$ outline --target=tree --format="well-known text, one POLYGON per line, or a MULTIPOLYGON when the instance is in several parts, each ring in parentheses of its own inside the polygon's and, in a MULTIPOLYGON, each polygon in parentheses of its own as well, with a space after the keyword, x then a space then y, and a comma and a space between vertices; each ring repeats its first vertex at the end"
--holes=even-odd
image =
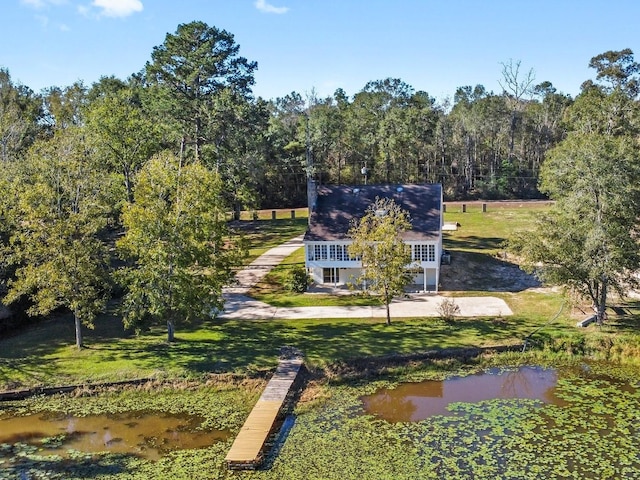
POLYGON ((597 72, 596 79, 606 81, 611 85, 603 87, 606 91, 610 92, 617 89, 624 90, 628 95, 633 97, 637 96, 640 91, 640 86, 638 76, 640 72, 640 64, 634 60, 632 49, 627 48, 619 51, 608 51, 594 57, 590 60, 589 67, 594 68, 597 72))
POLYGON ((566 285, 591 301, 597 313, 597 322, 602 323, 609 293, 612 288, 622 296, 628 288, 636 283, 634 273, 640 266, 640 253, 638 246, 637 213, 640 209, 640 156, 637 146, 632 138, 620 136, 616 137, 596 134, 578 134, 574 133, 553 150, 543 165, 541 189, 557 201, 555 208, 540 219, 535 232, 523 232, 512 241, 512 248, 521 255, 528 270, 537 272, 542 279, 551 283, 566 285))
POLYGON ((597 78, 611 81, 612 87, 608 88, 585 82, 582 93, 567 110, 567 119, 572 130, 560 144, 551 150, 541 170, 541 190, 557 201, 556 208, 541 220, 536 232, 518 236, 513 243, 515 250, 522 254, 529 269, 536 269, 542 278, 551 282, 567 285, 583 297, 590 299, 597 313, 597 322, 602 323, 609 293, 611 288, 621 295, 638 282, 634 274, 640 266, 640 252, 638 248, 638 220, 637 213, 640 209, 640 150, 636 139, 637 129, 632 120, 637 117, 636 89, 628 87, 629 77, 638 71, 629 49, 621 52, 607 52, 592 58, 590 65, 598 71, 597 78))
POLYGON ((195 160, 200 160, 202 146, 212 141, 207 136, 207 124, 213 100, 223 90, 229 89, 236 95, 244 97, 250 95, 250 88, 254 81, 253 73, 258 65, 238 55, 239 47, 235 42, 233 35, 226 31, 209 26, 203 22, 197 21, 179 25, 175 34, 167 34, 163 44, 152 49, 152 61, 146 64, 146 80, 152 87, 152 105, 163 120, 172 119, 179 128, 181 157, 185 158, 187 148, 192 146, 195 160))
POLYGON ((81 126, 83 123, 83 111, 88 102, 87 89, 80 80, 72 85, 63 89, 58 87, 51 87, 44 92, 44 104, 46 125, 52 132, 74 126, 81 126))
POLYGON ((88 132, 97 148, 97 153, 108 171, 120 173, 126 191, 127 201, 133 202, 133 178, 138 169, 158 150, 160 134, 157 127, 145 117, 132 90, 124 88, 111 94, 100 97, 89 106, 87 114, 87 126, 88 132))
POLYGON ((300 204, 306 197, 306 170, 305 141, 306 119, 305 114, 306 106, 303 97, 295 91, 272 102, 271 109, 271 117, 266 135, 269 139, 267 157, 268 170, 265 176, 265 181, 269 186, 269 192, 264 192, 263 196, 270 199, 269 206, 283 206, 300 204))
POLYGON ((200 164, 181 165, 180 159, 168 153, 163 153, 150 160, 140 171, 134 191, 134 202, 126 207, 122 218, 127 233, 116 244, 122 256, 132 262, 118 274, 126 289, 124 304, 124 326, 140 328, 148 322, 166 321, 169 342, 173 342, 175 327, 179 322, 208 317, 215 311, 223 309, 222 288, 233 276, 232 268, 240 263, 244 250, 240 244, 230 239, 225 220, 225 207, 222 201, 222 184, 218 176, 200 164))
POLYGON ((74 315, 76 346, 80 349, 83 345, 81 325, 92 327, 95 317, 106 305, 109 289, 107 249, 98 236, 105 226, 107 208, 103 205, 98 171, 91 164, 90 151, 76 130, 59 131, 51 141, 41 141, 32 148, 20 172, 5 195, 5 220, 11 224, 9 242, 1 251, 3 260, 16 268, 14 276, 8 283, 8 293, 4 300, 8 304, 27 295, 33 304, 27 313, 34 315, 45 315, 61 307, 68 308, 74 315))
POLYGON ((41 104, 41 99, 25 86, 13 84, 8 70, 0 68, 0 161, 5 162, 14 160, 25 153, 28 148, 36 139, 41 129, 39 123, 42 119, 43 114, 41 104))
POLYGON ((514 62, 511 58, 507 63, 502 63, 503 68, 502 72, 503 80, 498 82, 503 89, 503 93, 506 97, 511 111, 509 152, 508 161, 513 163, 515 136, 517 126, 524 106, 523 101, 524 97, 531 94, 535 75, 531 68, 523 78, 520 73, 521 61, 514 62))
POLYGON ((380 295, 386 307, 386 322, 388 326, 391 322, 389 305, 394 297, 403 293, 405 288, 412 280, 407 268, 411 260, 410 247, 402 241, 401 234, 411 228, 409 214, 391 199, 387 198, 376 198, 375 202, 368 208, 364 216, 351 227, 348 234, 353 241, 349 248, 349 254, 360 258, 362 263, 362 273, 357 281, 366 285, 366 288, 380 295))
POLYGON ((225 89, 213 99, 207 118, 206 137, 210 139, 210 143, 202 147, 203 164, 218 174, 226 187, 223 194, 225 200, 237 213, 244 207, 256 208, 258 185, 263 182, 266 152, 264 135, 268 129, 269 115, 268 104, 261 100, 253 102, 229 89, 225 89))

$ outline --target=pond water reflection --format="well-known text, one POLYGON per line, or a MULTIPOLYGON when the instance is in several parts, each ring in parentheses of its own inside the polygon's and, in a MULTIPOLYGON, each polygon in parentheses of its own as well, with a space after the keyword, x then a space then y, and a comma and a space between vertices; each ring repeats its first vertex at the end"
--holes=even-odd
POLYGON ((493 399, 532 399, 561 406, 564 402, 556 396, 555 389, 558 379, 557 370, 537 367, 522 367, 514 370, 490 370, 483 373, 464 377, 455 377, 441 381, 426 381, 415 383, 404 383, 393 389, 384 388, 371 395, 362 397, 366 413, 373 414, 390 422, 413 422, 423 420, 434 415, 452 415, 447 406, 455 402, 475 403, 493 399))
POLYGON ((229 431, 204 431, 196 429, 200 423, 198 418, 157 414, 137 414, 131 413, 119 415, 97 415, 84 417, 66 416, 49 416, 41 414, 13 417, 0 417, 0 444, 24 443, 40 447, 43 455, 57 454, 62 456, 70 449, 88 453, 100 452, 123 453, 137 455, 154 461, 171 450, 202 448, 229 437, 229 431))

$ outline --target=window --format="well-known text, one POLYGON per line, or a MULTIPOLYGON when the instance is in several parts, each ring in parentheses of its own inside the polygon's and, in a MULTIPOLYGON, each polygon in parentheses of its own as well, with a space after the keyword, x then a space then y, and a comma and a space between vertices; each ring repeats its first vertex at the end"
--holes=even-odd
POLYGON ((418 244, 412 246, 412 261, 422 261, 435 262, 435 244, 418 244))
POLYGON ((314 258, 316 261, 319 260, 327 260, 327 245, 314 245, 314 258))
POLYGON ((347 249, 348 260, 351 261, 360 261, 361 259, 358 255, 354 255, 352 254, 348 251, 348 247, 346 247, 347 249))
POLYGON ((350 256, 348 250, 348 245, 342 244, 316 244, 314 245, 309 245, 307 253, 309 261, 320 261, 324 260, 337 261, 357 261, 361 258, 350 256))

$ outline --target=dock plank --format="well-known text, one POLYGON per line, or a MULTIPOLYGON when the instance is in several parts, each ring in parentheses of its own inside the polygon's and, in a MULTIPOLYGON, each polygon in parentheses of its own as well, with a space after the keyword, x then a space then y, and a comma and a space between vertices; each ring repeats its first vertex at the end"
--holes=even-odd
POLYGON ((225 459, 229 468, 256 468, 261 463, 266 442, 275 425, 282 408, 302 366, 302 359, 294 359, 292 360, 281 360, 272 378, 267 385, 261 396, 247 418, 225 459))

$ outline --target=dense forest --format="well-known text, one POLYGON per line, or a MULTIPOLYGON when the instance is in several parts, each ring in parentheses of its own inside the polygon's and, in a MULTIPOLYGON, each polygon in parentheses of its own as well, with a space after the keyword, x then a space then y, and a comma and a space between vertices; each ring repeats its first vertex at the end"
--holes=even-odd
POLYGON ((241 56, 232 34, 200 22, 182 24, 150 53, 149 61, 126 80, 107 75, 89 87, 80 82, 64 87, 53 86, 35 94, 28 86, 13 83, 8 69, 0 69, 0 186, 4 194, 0 210, 0 295, 6 303, 30 299, 24 306, 32 314, 45 314, 59 307, 69 308, 79 323, 90 324, 94 315, 103 309, 113 283, 125 285, 125 319, 133 325, 145 324, 151 318, 191 318, 220 305, 218 293, 241 256, 241 246, 229 241, 221 213, 243 209, 305 206, 308 174, 319 183, 355 184, 441 182, 447 199, 537 198, 545 194, 538 181, 546 155, 574 131, 638 137, 638 66, 630 49, 602 53, 589 60, 596 79, 585 81, 577 98, 557 92, 550 81, 537 82, 532 71, 522 71, 520 63, 510 60, 502 64, 502 93, 489 92, 481 85, 459 87, 452 100, 440 101, 394 77, 370 81, 352 97, 339 88, 328 98, 294 92, 278 99, 255 98, 251 89, 257 64, 241 56), (114 246, 130 267, 111 276, 114 246), (204 291, 210 303, 198 303, 204 291), (123 235, 116 244, 108 235, 123 235))
POLYGON ((226 187, 227 201, 241 209, 304 206, 307 173, 312 173, 318 182, 339 184, 415 182, 442 182, 448 199, 493 198, 539 198, 537 186, 539 169, 546 152, 563 138, 568 127, 566 110, 575 100, 557 91, 549 80, 537 83, 533 71, 522 71, 519 62, 504 62, 501 78, 502 93, 489 92, 481 85, 458 87, 453 99, 439 101, 396 78, 373 79, 351 97, 340 88, 327 98, 293 92, 283 98, 265 100, 251 95, 257 63, 243 58, 231 34, 199 22, 182 25, 151 53, 150 61, 125 81, 107 75, 89 87, 80 82, 64 87, 51 87, 35 94, 27 86, 12 84, 9 70, 0 70, 0 153, 4 162, 21 160, 34 144, 60 136, 81 136, 90 155, 107 173, 123 175, 128 195, 137 169, 155 153, 169 148, 187 161, 196 160, 220 174, 226 187))
MULTIPOLYGON (((136 170, 155 153, 169 148, 187 161, 199 161, 220 174, 226 187, 227 200, 237 208, 266 208, 303 206, 306 200, 306 174, 311 173, 319 183, 340 184, 442 182, 447 199, 537 198, 541 195, 537 188, 539 171, 547 151, 563 139, 570 126, 567 110, 576 100, 557 91, 549 80, 537 83, 533 70, 522 72, 520 63, 510 60, 502 65, 500 94, 488 91, 481 85, 458 87, 453 98, 440 101, 394 77, 369 82, 351 98, 341 88, 327 98, 293 92, 283 98, 267 100, 253 97, 251 89, 257 64, 240 56, 232 34, 198 22, 182 25, 151 53, 151 61, 125 81, 108 75, 89 87, 80 82, 66 87, 50 87, 37 95, 26 86, 12 84, 9 70, 0 70, 0 155, 4 162, 22 159, 34 143, 72 132, 83 137, 92 158, 110 173, 123 175, 129 197, 136 170)), ((583 86, 583 96, 598 85, 588 80, 583 86)), ((606 65, 591 61, 600 74, 606 65)), ((635 64, 629 50, 625 62, 635 64)))

